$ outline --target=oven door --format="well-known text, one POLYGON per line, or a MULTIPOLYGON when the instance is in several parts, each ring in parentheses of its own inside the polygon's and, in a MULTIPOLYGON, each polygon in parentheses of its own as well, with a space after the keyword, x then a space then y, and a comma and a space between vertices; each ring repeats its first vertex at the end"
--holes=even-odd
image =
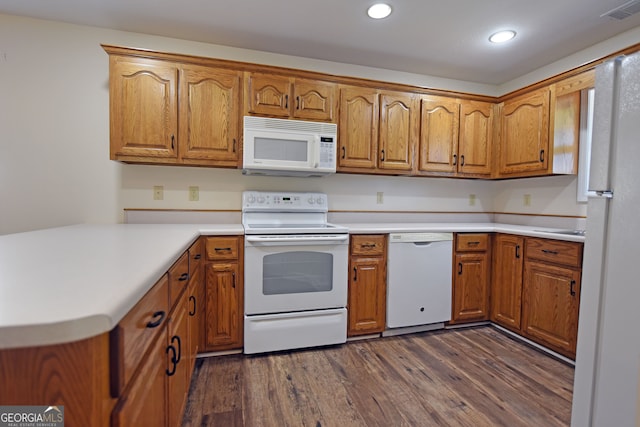
POLYGON ((348 271, 348 234, 330 235, 271 235, 245 236, 245 314, 250 315, 280 313, 345 307, 347 302, 348 271))

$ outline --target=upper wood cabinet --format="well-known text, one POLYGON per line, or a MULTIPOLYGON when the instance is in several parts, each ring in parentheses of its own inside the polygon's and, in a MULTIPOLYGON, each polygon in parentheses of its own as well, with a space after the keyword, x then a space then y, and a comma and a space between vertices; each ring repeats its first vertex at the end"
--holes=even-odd
POLYGON ((403 174, 410 174, 414 167, 415 152, 418 139, 420 124, 419 120, 420 110, 419 95, 412 93, 388 91, 379 91, 375 89, 343 86, 340 91, 339 151, 338 156, 338 170, 349 172, 359 172, 403 174))
POLYGON ((239 101, 241 97, 241 72, 197 66, 181 67, 180 74, 180 102, 179 121, 180 125, 179 142, 179 156, 184 164, 201 164, 210 161, 218 165, 238 166, 240 147, 240 130, 239 101))
POLYGON ((110 54, 110 107, 111 159, 135 163, 205 165, 225 167, 238 167, 241 157, 240 152, 241 72, 225 69, 117 54, 104 47, 110 54))
POLYGON ((144 158, 147 162, 175 162, 178 154, 177 147, 178 65, 167 62, 143 58, 132 58, 117 56, 110 56, 110 110, 111 160, 144 158))
POLYGON ((377 161, 379 103, 379 95, 376 89, 346 86, 340 88, 340 101, 339 106, 340 110, 338 127, 339 133, 338 141, 339 146, 337 169, 351 168, 366 169, 373 171, 376 167, 377 161))
POLYGON ((492 164, 491 160, 493 128, 493 113, 494 107, 492 103, 460 100, 447 97, 423 96, 421 106, 421 118, 420 139, 418 151, 418 174, 453 175, 464 175, 484 177, 490 176, 492 164))
POLYGON ((252 114, 305 120, 336 122, 336 114, 337 86, 333 83, 315 80, 270 74, 247 72, 245 76, 247 114, 252 114))
POLYGON ((382 91, 380 99, 379 148, 379 154, 378 168, 385 170, 411 172, 413 168, 415 149, 418 140, 420 121, 419 123, 420 107, 418 94, 400 92, 382 91))
POLYGON ((498 176, 516 175, 521 176, 547 174, 550 154, 549 145, 550 101, 551 91, 548 87, 506 101, 500 105, 501 111, 500 134, 498 164, 498 176))

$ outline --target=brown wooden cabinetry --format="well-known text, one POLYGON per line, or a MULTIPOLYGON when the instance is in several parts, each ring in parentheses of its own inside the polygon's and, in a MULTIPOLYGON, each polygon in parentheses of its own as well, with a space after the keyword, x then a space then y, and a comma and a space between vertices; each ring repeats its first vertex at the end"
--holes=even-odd
POLYGON ((245 76, 246 100, 247 109, 249 114, 309 120, 336 122, 336 113, 337 86, 333 83, 281 75, 247 72, 245 76))
POLYGON ((238 167, 240 159, 240 132, 241 72, 132 55, 130 50, 104 46, 110 57, 110 117, 111 159, 136 163, 185 164, 238 167))
POLYGON ((509 100, 501 104, 501 112, 500 135, 498 163, 498 175, 503 176, 515 175, 520 176, 547 174, 548 170, 550 151, 549 139, 550 107, 551 90, 547 87, 509 100))
POLYGON ((455 240, 452 305, 452 318, 451 323, 460 323, 489 320, 489 291, 491 252, 491 242, 490 235, 486 233, 466 233, 456 235, 455 240))
POLYGON ((386 319, 386 235, 352 235, 350 245, 348 305, 348 336, 354 336, 366 334, 379 333, 384 330, 386 319))
POLYGON ((492 173, 491 151, 493 135, 493 103, 459 100, 454 98, 433 96, 423 96, 421 106, 421 117, 420 140, 418 152, 418 173, 422 175, 463 175, 487 177, 492 173))
POLYGON ((500 325, 519 332, 521 327, 522 289, 524 253, 524 237, 506 234, 498 234, 494 236, 493 253, 492 283, 491 288, 491 320, 500 325))
POLYGON ((415 151, 417 146, 420 126, 419 120, 420 110, 419 98, 417 94, 405 92, 381 91, 371 88, 343 86, 340 90, 340 107, 338 169, 347 172, 411 174, 414 168, 415 151))
POLYGON ((582 243, 557 241, 548 239, 528 238, 526 243, 524 269, 522 321, 522 331, 525 336, 571 358, 575 358, 579 309, 582 254, 582 243))
POLYGON ((206 326, 205 351, 216 351, 242 348, 243 344, 244 306, 243 267, 243 240, 241 236, 226 236, 224 237, 207 237, 205 242, 206 264, 206 316, 206 326))

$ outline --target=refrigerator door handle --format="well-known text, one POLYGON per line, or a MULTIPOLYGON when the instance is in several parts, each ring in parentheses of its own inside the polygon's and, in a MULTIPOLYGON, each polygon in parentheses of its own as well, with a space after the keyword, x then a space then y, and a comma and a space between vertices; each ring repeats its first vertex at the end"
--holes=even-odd
POLYGON ((589 190, 586 195, 590 198, 601 198, 612 199, 614 194, 612 190, 589 190))

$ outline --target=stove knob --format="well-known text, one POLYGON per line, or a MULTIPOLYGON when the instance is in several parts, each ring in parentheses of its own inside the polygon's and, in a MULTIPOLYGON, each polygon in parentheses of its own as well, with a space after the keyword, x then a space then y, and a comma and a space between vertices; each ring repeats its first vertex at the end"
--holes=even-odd
POLYGON ((318 197, 316 200, 316 203, 319 205, 323 205, 324 203, 324 199, 322 197, 318 197))
POLYGON ((254 203, 256 199, 254 195, 249 195, 247 200, 250 204, 254 203))
POLYGON ((265 198, 262 196, 258 196, 257 200, 259 204, 260 203, 261 204, 265 202, 265 198))
POLYGON ((308 203, 311 205, 313 205, 315 201, 313 197, 309 197, 308 199, 308 203))

